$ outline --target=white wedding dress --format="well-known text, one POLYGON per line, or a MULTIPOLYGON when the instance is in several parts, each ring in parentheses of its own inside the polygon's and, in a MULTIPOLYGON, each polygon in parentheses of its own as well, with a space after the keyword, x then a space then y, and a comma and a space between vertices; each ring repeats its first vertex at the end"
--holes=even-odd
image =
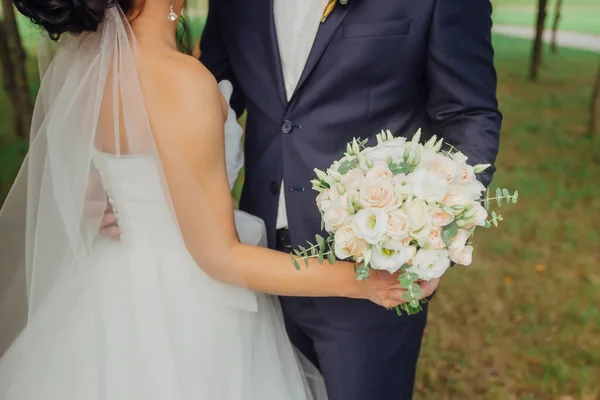
MULTIPOLYGON (((154 157, 117 156, 96 152, 94 161, 110 196, 122 233, 121 241, 98 238, 86 262, 75 266, 59 277, 58 284, 31 316, 26 328, 0 361, 0 400, 302 400, 326 397, 320 377, 294 351, 285 332, 278 304, 275 298, 215 282, 197 266, 186 249, 165 197, 154 157)), ((227 172, 232 186, 242 165, 241 131, 231 110, 226 129, 227 172)), ((236 223, 242 242, 254 245, 265 245, 265 228, 261 219, 236 211, 236 223)), ((227 83, 220 85, 227 98, 231 95, 231 87, 227 83)))

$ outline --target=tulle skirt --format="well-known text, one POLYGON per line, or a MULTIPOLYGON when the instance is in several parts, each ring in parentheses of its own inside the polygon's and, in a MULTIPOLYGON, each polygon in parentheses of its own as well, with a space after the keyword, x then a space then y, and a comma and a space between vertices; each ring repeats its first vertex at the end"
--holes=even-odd
POLYGON ((166 237, 152 242, 100 239, 90 257, 59 279, 53 291, 30 316, 28 325, 16 341, 0 360, 0 400, 302 400, 326 397, 322 381, 315 370, 295 353, 284 330, 278 302, 272 297, 220 284, 212 280, 196 267, 180 242, 174 238, 166 237))

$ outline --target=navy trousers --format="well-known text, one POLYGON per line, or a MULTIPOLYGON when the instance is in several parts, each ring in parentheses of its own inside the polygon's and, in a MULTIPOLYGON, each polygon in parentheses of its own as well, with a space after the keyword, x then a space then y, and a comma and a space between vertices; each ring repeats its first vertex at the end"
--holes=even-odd
POLYGON ((320 314, 312 298, 280 297, 288 334, 293 344, 318 367, 325 379, 330 400, 412 400, 416 367, 427 318, 427 304, 421 313, 411 316, 399 317, 396 324, 383 327, 372 327, 366 326, 354 329, 345 329, 333 327, 320 314))

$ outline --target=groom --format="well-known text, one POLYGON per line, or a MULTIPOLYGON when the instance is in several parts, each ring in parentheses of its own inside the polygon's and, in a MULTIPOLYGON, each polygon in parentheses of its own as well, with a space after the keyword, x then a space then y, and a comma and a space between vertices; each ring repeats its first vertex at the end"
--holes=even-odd
MULTIPOLYGON (((374 135, 385 128, 397 134, 412 135, 419 127, 428 135, 436 133, 468 156, 471 163, 494 163, 497 154, 501 119, 496 100, 496 78, 491 41, 490 0, 347 0, 337 0, 331 14, 321 23, 328 0, 210 0, 209 14, 201 45, 201 60, 219 80, 228 79, 234 84, 235 92, 231 102, 238 115, 247 109, 246 138, 246 178, 240 208, 266 221, 270 246, 286 252, 312 239, 320 230, 320 217, 310 183, 314 168, 324 169, 343 155, 346 143, 354 137, 369 138, 374 145, 374 135)), ((367 301, 338 298, 281 298, 288 333, 293 342, 323 373, 331 400, 382 400, 411 398, 418 355, 428 310, 416 315, 400 317, 367 301)), ((487 185, 493 176, 490 172, 479 177, 487 185)))

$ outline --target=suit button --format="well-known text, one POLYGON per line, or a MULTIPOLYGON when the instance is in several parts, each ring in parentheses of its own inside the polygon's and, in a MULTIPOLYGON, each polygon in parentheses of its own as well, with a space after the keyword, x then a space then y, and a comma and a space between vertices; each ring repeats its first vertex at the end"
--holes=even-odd
POLYGON ((288 134, 292 132, 293 128, 294 128, 292 122, 285 120, 281 126, 281 132, 285 134, 288 134))
POLYGON ((270 190, 271 194, 276 195, 280 194, 279 193, 279 185, 275 182, 274 181, 270 183, 270 190))

